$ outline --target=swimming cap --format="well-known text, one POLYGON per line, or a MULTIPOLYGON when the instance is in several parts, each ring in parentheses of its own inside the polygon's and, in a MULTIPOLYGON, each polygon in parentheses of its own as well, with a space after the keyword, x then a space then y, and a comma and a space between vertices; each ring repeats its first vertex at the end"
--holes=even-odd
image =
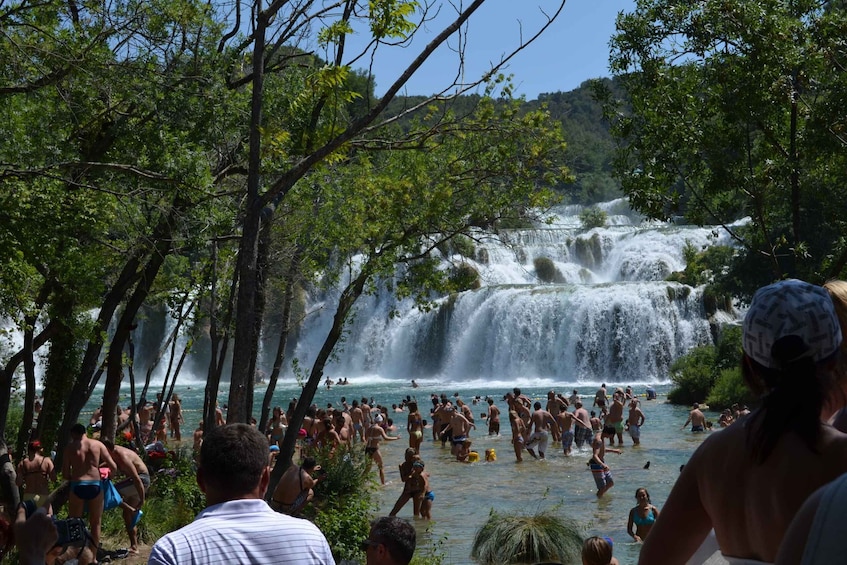
POLYGON ((269 449, 271 452, 279 452, 280 450, 279 446, 275 445, 271 445, 270 444, 269 449))
POLYGON ((768 368, 777 368, 780 364, 772 357, 772 347, 775 342, 786 336, 797 336, 810 348, 809 353, 815 362, 822 361, 836 352, 842 341, 841 330, 832 300, 824 288, 795 279, 789 279, 760 288, 755 294, 743 322, 742 346, 745 353, 757 362, 768 368))

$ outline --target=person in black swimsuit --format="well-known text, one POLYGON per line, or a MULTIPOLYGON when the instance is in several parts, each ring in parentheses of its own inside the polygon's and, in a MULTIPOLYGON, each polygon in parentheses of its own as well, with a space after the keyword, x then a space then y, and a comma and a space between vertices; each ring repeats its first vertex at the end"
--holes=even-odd
POLYGON ((325 473, 312 457, 306 457, 300 466, 292 464, 282 476, 273 494, 270 504, 274 510, 296 517, 314 496, 313 487, 324 477, 325 473), (314 472, 316 477, 312 475, 314 472))

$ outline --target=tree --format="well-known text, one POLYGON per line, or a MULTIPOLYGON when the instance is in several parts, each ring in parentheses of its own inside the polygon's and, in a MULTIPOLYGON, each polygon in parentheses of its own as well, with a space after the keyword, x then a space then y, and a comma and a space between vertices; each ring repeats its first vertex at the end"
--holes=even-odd
POLYGON ((435 256, 444 243, 478 225, 493 225, 502 219, 541 209, 553 202, 552 187, 569 173, 559 165, 564 147, 560 129, 543 110, 521 114, 519 101, 497 104, 489 96, 481 99, 476 112, 458 123, 438 112, 424 118, 413 131, 428 135, 403 140, 380 152, 361 151, 335 169, 328 184, 296 186, 288 198, 306 200, 293 208, 313 212, 300 219, 313 246, 307 256, 313 272, 321 271, 324 282, 339 291, 333 324, 313 365, 287 430, 268 493, 269 497, 291 458, 300 424, 322 379, 324 367, 342 336, 356 300, 366 293, 388 283, 399 296, 412 296, 425 307, 434 295, 457 290, 449 271, 441 270, 435 256))
POLYGON ((816 281, 843 274, 847 253, 843 212, 847 199, 842 188, 847 177, 843 113, 835 109, 844 105, 847 54, 840 39, 847 30, 847 13, 842 4, 814 0, 749 2, 740 0, 681 3, 664 0, 638 0, 635 11, 618 17, 618 33, 612 38, 611 68, 626 89, 631 107, 629 114, 607 107, 619 145, 615 168, 633 207, 652 218, 665 219, 682 212, 692 223, 722 225, 733 237, 741 253, 722 277, 736 294, 748 295, 761 284, 789 275, 816 281), (747 216, 750 223, 732 223, 747 216))

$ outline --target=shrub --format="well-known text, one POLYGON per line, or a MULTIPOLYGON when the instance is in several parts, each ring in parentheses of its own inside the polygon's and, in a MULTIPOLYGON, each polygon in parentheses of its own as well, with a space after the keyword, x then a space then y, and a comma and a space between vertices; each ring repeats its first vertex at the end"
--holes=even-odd
POLYGON ((717 410, 722 410, 725 408, 729 408, 734 404, 745 404, 752 405, 755 398, 744 382, 740 367, 722 370, 707 399, 710 408, 717 410))
POLYGON ((480 277, 478 272, 471 264, 463 263, 451 269, 450 280, 452 284, 457 291, 461 291, 477 289, 481 287, 480 277))
POLYGON ((714 370, 716 355, 715 346, 704 346, 693 349, 686 355, 676 360, 671 367, 671 379, 675 386, 668 394, 668 400, 673 404, 689 405, 695 402, 704 402, 714 384, 716 377, 714 370))
POLYGON ((583 209, 580 213, 579 217, 583 230, 588 230, 593 228, 604 227, 608 219, 608 216, 606 212, 595 206, 583 209))
POLYGON ((366 456, 362 445, 357 445, 352 448, 341 446, 332 453, 326 448, 318 451, 314 456, 327 472, 326 476, 315 488, 315 501, 305 509, 304 516, 312 520, 324 534, 328 540, 333 554, 339 562, 343 559, 358 560, 364 563, 364 554, 359 547, 360 543, 368 537, 370 530, 369 517, 376 509, 372 496, 375 483, 369 472, 370 459, 366 456))
POLYGON ((473 259, 475 253, 475 246, 472 239, 463 235, 458 235, 453 238, 452 242, 454 251, 464 257, 473 259))
POLYGON ((582 533, 576 522, 544 511, 534 515, 519 515, 501 514, 492 509, 487 520, 476 534, 470 556, 480 563, 486 564, 515 563, 534 563, 542 561, 556 561, 564 563, 579 563, 581 558, 582 533))
POLYGON ((675 404, 689 405, 695 402, 702 402, 707 399, 710 406, 715 408, 728 406, 736 402, 751 400, 749 392, 742 396, 742 389, 746 391, 740 372, 742 330, 740 326, 723 326, 716 346, 706 346, 693 349, 686 355, 676 360, 671 368, 671 378, 675 386, 668 394, 669 401, 675 404), (726 379, 721 385, 721 389, 714 398, 710 395, 721 378, 726 379), (724 376, 725 373, 738 372, 738 378, 724 376), (723 403, 734 397, 728 404, 723 403))
POLYGON ((564 282, 564 278, 555 265, 552 260, 546 257, 538 257, 533 260, 535 270, 538 277, 542 282, 549 283, 559 283, 564 282))

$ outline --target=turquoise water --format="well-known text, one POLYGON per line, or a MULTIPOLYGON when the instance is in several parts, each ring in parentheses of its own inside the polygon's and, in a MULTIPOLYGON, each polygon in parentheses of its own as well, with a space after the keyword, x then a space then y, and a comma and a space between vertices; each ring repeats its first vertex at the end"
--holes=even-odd
MULTIPOLYGON (((388 407, 398 426, 399 441, 384 442, 381 448, 386 465, 386 485, 378 489, 379 512, 387 515, 402 489, 397 468, 408 445, 405 413, 392 414, 390 407, 408 395, 418 398, 422 413, 428 411, 430 394, 443 392, 452 398, 456 392, 469 405, 474 396, 491 396, 504 414, 500 437, 487 437, 487 425, 478 416, 487 409, 485 402, 471 406, 479 428, 471 433, 474 448, 482 457, 486 449, 493 448, 497 454, 497 462, 459 463, 451 456, 449 448, 432 441, 431 431, 427 429, 421 451, 436 497, 430 522, 418 520, 419 543, 443 541, 440 550, 449 564, 471 563, 470 554, 473 538, 492 510, 529 513, 549 508, 584 525, 586 535, 610 536, 615 542, 614 554, 623 565, 636 563, 640 546, 632 542, 626 531, 628 511, 635 503, 635 489, 647 487, 653 503, 661 509, 678 474, 680 465, 684 464, 705 436, 680 429, 687 416, 688 409, 664 403, 668 385, 653 386, 659 394, 658 400, 641 402, 646 421, 642 429, 641 446, 635 448, 626 433, 622 455, 610 453, 606 455, 615 481, 615 487, 598 501, 594 481, 586 465, 591 451, 586 447, 565 458, 560 446, 549 445, 546 461, 535 461, 524 451, 524 462, 516 463, 502 395, 511 388, 482 386, 478 383, 432 383, 413 390, 407 381, 374 381, 319 389, 314 401, 318 406, 339 405, 342 395, 349 401, 366 397, 388 407), (649 470, 642 469, 649 460, 649 470)), ((203 384, 176 387, 182 400, 186 417, 183 434, 188 441, 202 414, 203 384)), ((544 387, 520 386, 523 393, 545 405, 547 392, 552 388, 566 396, 576 387, 589 407, 599 383, 546 383, 544 387)), ((291 398, 299 395, 300 387, 289 383, 279 383, 273 404, 286 408, 291 398)), ((412 519, 412 507, 410 502, 399 514, 412 519)), ((261 406, 263 390, 256 390, 255 410, 261 406)), ((628 383, 639 394, 644 394, 645 384, 628 383)), ((221 405, 226 403, 226 390, 221 390, 221 405)))

